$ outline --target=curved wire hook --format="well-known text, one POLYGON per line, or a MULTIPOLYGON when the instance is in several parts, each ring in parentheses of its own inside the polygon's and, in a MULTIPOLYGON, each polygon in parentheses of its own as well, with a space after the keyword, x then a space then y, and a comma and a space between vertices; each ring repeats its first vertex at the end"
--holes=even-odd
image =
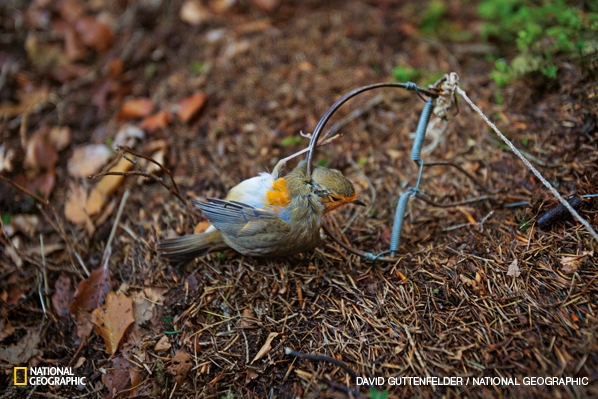
POLYGON ((325 125, 334 113, 346 102, 357 95, 366 91, 384 87, 397 87, 409 90, 414 90, 419 93, 423 93, 432 98, 436 98, 440 95, 435 91, 421 88, 411 82, 404 83, 398 82, 381 82, 357 88, 346 94, 334 103, 326 112, 319 121, 312 134, 308 148, 308 153, 306 157, 307 163, 307 178, 311 178, 311 167, 313 155, 318 140, 323 130, 325 125))

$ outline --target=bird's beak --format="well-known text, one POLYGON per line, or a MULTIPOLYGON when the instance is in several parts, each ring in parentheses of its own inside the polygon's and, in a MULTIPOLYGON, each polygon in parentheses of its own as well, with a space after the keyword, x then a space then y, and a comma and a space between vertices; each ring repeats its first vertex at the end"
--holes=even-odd
POLYGON ((363 202, 359 200, 356 200, 352 201, 352 203, 360 206, 365 206, 367 205, 363 202))

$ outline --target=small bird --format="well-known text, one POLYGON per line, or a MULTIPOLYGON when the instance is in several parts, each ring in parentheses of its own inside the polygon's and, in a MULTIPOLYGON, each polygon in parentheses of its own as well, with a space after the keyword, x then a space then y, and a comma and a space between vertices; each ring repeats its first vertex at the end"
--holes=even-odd
POLYGON ((230 190, 225 200, 211 198, 197 199, 193 201, 202 211, 211 225, 202 233, 184 236, 159 242, 158 249, 162 256, 172 261, 186 261, 213 252, 231 248, 244 255, 276 257, 311 251, 321 243, 320 230, 323 215, 346 204, 366 205, 357 199, 353 184, 337 170, 323 167, 315 167, 310 180, 307 176, 307 162, 301 161, 296 168, 283 177, 279 177, 279 172, 284 166, 284 162, 278 164, 272 173, 262 173, 255 177, 245 180, 230 190))

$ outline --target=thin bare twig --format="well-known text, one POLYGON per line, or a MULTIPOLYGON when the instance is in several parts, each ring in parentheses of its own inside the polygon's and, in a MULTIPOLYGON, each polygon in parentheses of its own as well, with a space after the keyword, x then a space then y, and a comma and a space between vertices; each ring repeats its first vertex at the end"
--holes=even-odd
POLYGON ((43 199, 12 180, 0 175, 0 180, 4 181, 19 190, 28 195, 43 205, 47 205, 49 204, 48 200, 43 199))
POLYGON ((106 244, 101 263, 102 265, 107 259, 108 255, 111 251, 111 247, 119 222, 121 216, 125 205, 128 198, 130 194, 130 190, 128 188, 124 193, 122 198, 111 230, 110 235, 106 244))
POLYGON ((598 234, 592 227, 560 194, 541 174, 521 153, 511 142, 508 138, 501 133, 494 123, 492 123, 478 107, 470 100, 465 91, 458 87, 456 89, 457 93, 461 95, 474 111, 477 112, 501 139, 522 161, 543 184, 544 186, 548 188, 551 192, 561 203, 586 229, 598 244, 598 234))
MULTIPOLYGON (((359 376, 350 368, 342 362, 334 358, 324 355, 319 355, 309 354, 298 352, 288 347, 285 347, 284 350, 285 355, 315 361, 328 362, 333 364, 343 370, 353 378, 355 379, 359 376)), ((366 387, 371 388, 372 386, 368 384, 366 387)), ((326 382, 330 385, 328 381, 326 382)))
POLYGON ((121 176, 125 177, 134 176, 141 176, 158 182, 179 199, 182 203, 186 204, 188 203, 182 196, 178 188, 170 171, 162 166, 162 165, 148 156, 132 150, 128 147, 121 147, 118 155, 108 166, 104 168, 105 171, 88 176, 88 178, 93 179, 99 178, 105 176, 121 176), (172 187, 168 186, 162 178, 146 170, 142 171, 134 171, 120 172, 110 171, 111 168, 116 165, 121 156, 136 166, 139 164, 136 161, 131 159, 126 156, 127 152, 134 156, 142 158, 154 163, 167 173, 173 183, 172 187))
POLYGON ((142 153, 136 151, 127 146, 125 146, 120 148, 124 149, 123 150, 135 156, 146 160, 153 163, 158 166, 161 170, 169 176, 173 186, 174 191, 179 194, 177 197, 181 198, 180 191, 170 170, 164 167, 163 165, 152 158, 142 153))

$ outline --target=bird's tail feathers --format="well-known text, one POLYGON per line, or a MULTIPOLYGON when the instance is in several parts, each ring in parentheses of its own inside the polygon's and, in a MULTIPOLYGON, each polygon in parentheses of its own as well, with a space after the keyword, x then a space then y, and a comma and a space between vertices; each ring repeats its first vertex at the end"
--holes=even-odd
POLYGON ((185 262, 212 252, 227 249, 228 247, 225 243, 221 233, 217 231, 182 236, 177 238, 161 240, 158 244, 157 249, 161 256, 173 262, 185 262))

